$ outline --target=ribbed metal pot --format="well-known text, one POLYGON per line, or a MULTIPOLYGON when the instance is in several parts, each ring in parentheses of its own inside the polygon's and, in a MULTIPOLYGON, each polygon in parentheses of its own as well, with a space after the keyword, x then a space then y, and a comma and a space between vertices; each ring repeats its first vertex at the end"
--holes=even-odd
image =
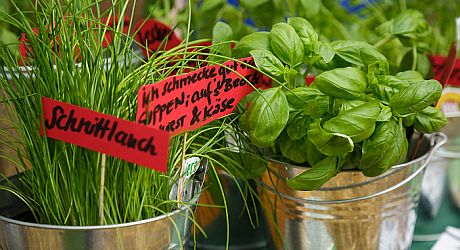
MULTIPOLYGON (((183 199, 189 203, 169 213, 149 219, 129 223, 98 226, 60 226, 31 223, 24 219, 29 209, 17 198, 9 192, 0 190, 0 250, 103 250, 131 249, 138 250, 186 249, 187 248, 194 210, 193 204, 198 200, 202 185, 207 162, 204 169, 200 172, 200 176, 188 184, 183 199)), ((9 178, 13 182, 17 182, 17 176, 9 178)))
POLYGON ((419 199, 423 173, 435 151, 447 141, 446 136, 440 133, 429 137, 425 136, 416 159, 393 167, 385 173, 377 177, 365 177, 361 172, 353 171, 343 171, 329 181, 318 190, 310 191, 298 191, 290 189, 286 184, 286 178, 291 178, 305 171, 305 167, 295 166, 276 161, 269 161, 269 169, 263 176, 259 190, 263 204, 265 218, 274 249, 317 250, 327 249, 348 250, 370 250, 374 249, 387 250, 393 249, 398 250, 410 248, 416 217, 416 209, 419 199))

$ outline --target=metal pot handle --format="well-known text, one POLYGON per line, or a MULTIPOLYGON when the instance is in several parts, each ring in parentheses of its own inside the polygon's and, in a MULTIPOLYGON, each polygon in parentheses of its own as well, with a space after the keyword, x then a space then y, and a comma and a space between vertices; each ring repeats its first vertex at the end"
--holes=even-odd
MULTIPOLYGON (((420 167, 413 173, 405 179, 395 185, 381 191, 364 196, 349 199, 333 200, 326 200, 328 201, 320 200, 308 200, 309 203, 320 204, 337 204, 350 203, 364 200, 374 198, 380 196, 397 189, 408 183, 427 167, 428 164, 434 153, 443 145, 447 142, 447 136, 442 133, 433 133, 430 142, 432 146, 427 155, 425 161, 421 167, 420 167)), ((410 163, 401 165, 401 167, 411 164, 410 163)), ((285 196, 283 193, 279 195, 285 196)), ((289 197, 290 199, 295 198, 293 197, 289 197)))

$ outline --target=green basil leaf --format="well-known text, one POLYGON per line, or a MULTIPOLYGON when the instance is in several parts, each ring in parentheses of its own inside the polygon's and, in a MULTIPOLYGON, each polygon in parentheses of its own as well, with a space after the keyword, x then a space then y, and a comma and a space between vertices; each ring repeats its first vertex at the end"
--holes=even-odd
POLYGON ((305 114, 310 116, 315 119, 322 117, 325 113, 329 111, 329 97, 323 94, 322 92, 315 88, 309 87, 299 87, 286 92, 287 99, 291 107, 297 110, 301 110, 305 114))
POLYGON ((347 153, 352 152, 354 147, 354 143, 350 137, 344 134, 334 133, 330 133, 326 131, 321 127, 320 121, 321 120, 317 119, 310 125, 307 134, 308 139, 313 143, 318 151, 325 155, 330 156, 336 156, 343 155, 347 153))
POLYGON ((413 70, 406 70, 408 71, 403 71, 396 74, 395 77, 398 79, 405 81, 423 81, 424 79, 420 72, 413 70))
POLYGON ((419 112, 432 104, 440 98, 442 90, 442 85, 438 81, 434 80, 426 80, 422 81, 411 82, 411 84, 401 89, 400 91, 390 98, 390 106, 393 110, 393 111, 402 116, 410 114, 419 112))
MULTIPOLYGON (((314 48, 315 53, 321 56, 324 61, 325 64, 327 64, 331 62, 334 57, 336 53, 331 45, 322 41, 317 41, 319 42, 314 43, 313 50, 314 48)), ((323 68, 326 68, 328 66, 323 66, 323 68)))
POLYGON ((378 52, 376 48, 369 44, 361 41, 343 40, 339 40, 330 43, 334 50, 337 56, 343 60, 351 64, 350 66, 360 66, 360 67, 372 65, 377 65, 378 74, 383 75, 387 75, 389 72, 389 65, 387 60, 385 56, 379 52, 378 52))
POLYGON ((236 44, 232 51, 232 56, 235 58, 242 58, 246 57, 250 55, 250 51, 255 50, 260 50, 271 51, 270 42, 270 33, 268 32, 255 32, 245 36, 238 42, 236 44))
POLYGON ((357 99, 355 100, 338 99, 334 99, 334 102, 337 102, 337 105, 339 105, 338 111, 341 113, 349 110, 353 108, 357 107, 366 103, 365 101, 357 99))
POLYGON ((303 163, 307 161, 307 154, 303 139, 295 140, 291 139, 287 134, 288 133, 282 132, 284 133, 281 133, 277 140, 278 144, 280 147, 281 152, 283 156, 292 161, 296 163, 303 163))
POLYGON ((254 50, 250 51, 250 53, 253 58, 256 65, 260 70, 273 76, 280 76, 283 74, 284 70, 284 66, 280 60, 271 52, 266 50, 254 50))
POLYGON ((304 50, 302 42, 300 38, 293 27, 286 23, 277 23, 271 28, 270 34, 271 42, 270 40, 271 47, 275 55, 282 61, 286 64, 293 68, 302 63, 304 54, 304 50))
MULTIPOLYGON (((307 52, 312 51, 313 47, 314 46, 312 45, 318 41, 318 35, 311 24, 305 19, 300 17, 292 17, 288 18, 288 24, 292 26, 293 27, 300 38, 304 46, 305 52, 307 52)), ((311 2, 311 0, 307 1, 311 2)))
MULTIPOLYGON (((372 92, 374 97, 382 101, 387 104, 389 104, 391 97, 395 95, 401 89, 410 84, 407 80, 404 80, 394 76, 379 76, 378 79, 378 83, 372 84, 371 83, 370 88, 372 92)), ((399 75, 402 77, 409 77, 409 75, 399 75)))
POLYGON ((324 114, 328 112, 330 108, 330 99, 328 96, 322 95, 318 95, 313 98, 306 100, 306 103, 304 107, 303 112, 308 115, 315 119, 321 118, 324 114))
POLYGON ((314 121, 309 117, 301 113, 299 114, 298 114, 288 123, 287 128, 287 135, 293 140, 298 140, 304 137, 307 133, 309 125, 314 121))
POLYGON ((322 0, 300 0, 299 3, 299 8, 298 10, 301 15, 307 18, 311 18, 317 16, 320 12, 322 4, 322 0))
POLYGON ((414 123, 414 127, 418 132, 423 133, 432 133, 436 131, 438 131, 447 124, 447 120, 443 112, 431 106, 428 106, 423 110, 415 115, 414 118, 415 118, 414 123))
POLYGON ((380 123, 377 127, 373 135, 363 142, 362 157, 359 167, 366 176, 376 176, 381 174, 386 171, 391 167, 404 161, 407 155, 408 147, 408 142, 406 138, 405 128, 403 127, 401 118, 398 123, 393 119, 391 119, 387 122, 380 123))
POLYGON ((345 68, 339 68, 327 71, 320 74, 315 78, 314 82, 319 90, 327 95, 338 98, 349 99, 360 99, 364 98, 365 93, 367 86, 366 76, 364 72, 356 68, 347 67, 345 68))
POLYGON ((377 33, 384 35, 390 35, 406 37, 411 38, 415 38, 428 31, 429 29, 429 24, 425 19, 422 13, 416 10, 406 10, 398 15, 392 19, 386 22, 381 25, 376 29, 377 33))
POLYGON ((338 161, 337 157, 328 157, 323 160, 311 168, 300 174, 291 179, 287 180, 287 183, 290 188, 298 190, 302 190, 307 191, 316 189, 322 186, 326 182, 336 175, 338 172, 338 161))
POLYGON ((249 107, 249 109, 241 116, 242 128, 248 135, 250 140, 255 146, 263 148, 272 145, 276 139, 285 127, 289 118, 289 106, 285 94, 280 88, 269 88, 271 89, 264 90, 254 101, 249 107))
POLYGON ((346 135, 350 137, 353 141, 355 143, 362 141, 372 135, 374 131, 377 119, 380 113, 380 101, 371 101, 341 113, 335 117, 325 122, 323 126, 325 131, 332 133, 337 133, 346 135))
POLYGON ((384 122, 389 121, 392 117, 393 115, 391 111, 391 108, 385 105, 381 105, 381 111, 377 119, 378 122, 384 122))
POLYGON ((422 53, 418 53, 417 56, 417 63, 416 68, 417 66, 417 71, 420 72, 421 75, 425 77, 430 73, 431 67, 431 63, 427 55, 426 55, 422 53))
POLYGON ((322 92, 317 89, 309 87, 303 86, 305 87, 298 87, 286 92, 286 96, 289 103, 292 107, 298 110, 304 109, 307 100, 315 99, 318 96, 322 96, 326 97, 322 92))
POLYGON ((307 136, 303 138, 305 147, 307 154, 307 160, 309 165, 312 166, 316 165, 318 163, 327 157, 327 156, 318 151, 315 145, 309 140, 307 136))
MULTIPOLYGON (((231 55, 231 45, 228 41, 232 41, 233 32, 230 26, 227 24, 223 22, 217 22, 214 27, 213 30, 213 35, 212 42, 211 53, 216 54, 222 55, 228 57, 232 56, 231 55)), ((216 56, 210 56, 210 60, 214 62, 223 62, 227 61, 227 59, 216 56)))

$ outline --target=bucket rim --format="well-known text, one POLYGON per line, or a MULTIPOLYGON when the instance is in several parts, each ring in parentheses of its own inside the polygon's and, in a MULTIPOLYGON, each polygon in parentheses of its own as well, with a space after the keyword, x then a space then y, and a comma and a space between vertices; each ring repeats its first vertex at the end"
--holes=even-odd
POLYGON ((0 222, 5 222, 16 225, 20 226, 38 228, 42 229, 57 230, 81 231, 90 230, 102 230, 120 228, 136 226, 153 222, 172 217, 188 209, 191 210, 193 205, 189 204, 172 211, 168 213, 160 215, 155 217, 142 220, 124 223, 115 224, 107 225, 81 226, 65 226, 45 224, 26 222, 5 217, 0 215, 0 222))
POLYGON ((445 148, 441 148, 436 152, 435 156, 438 157, 453 159, 460 159, 460 152, 456 152, 444 149, 445 148))

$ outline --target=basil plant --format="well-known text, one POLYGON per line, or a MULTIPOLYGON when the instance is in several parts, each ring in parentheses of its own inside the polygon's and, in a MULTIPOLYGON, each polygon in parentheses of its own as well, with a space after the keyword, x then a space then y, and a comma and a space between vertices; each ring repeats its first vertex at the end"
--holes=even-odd
POLYGON ((236 43, 231 56, 238 58, 252 56, 258 69, 273 79, 272 87, 247 96, 247 104, 240 119, 241 128, 250 140, 252 144, 260 148, 269 148, 291 162, 309 167, 306 171, 287 181, 292 189, 311 190, 319 187, 343 169, 357 169, 367 176, 378 176, 393 166, 406 160, 408 149, 408 141, 405 128, 412 127, 422 133, 430 133, 438 130, 448 122, 442 113, 432 105, 441 97, 442 85, 434 80, 426 80, 416 71, 405 71, 390 76, 387 59, 371 45, 362 41, 342 40, 327 43, 319 40, 318 35, 308 21, 299 17, 291 17, 284 23, 277 23, 268 31, 255 32, 244 37, 236 43), (305 85, 305 75, 314 73, 315 79, 310 86, 305 85))

